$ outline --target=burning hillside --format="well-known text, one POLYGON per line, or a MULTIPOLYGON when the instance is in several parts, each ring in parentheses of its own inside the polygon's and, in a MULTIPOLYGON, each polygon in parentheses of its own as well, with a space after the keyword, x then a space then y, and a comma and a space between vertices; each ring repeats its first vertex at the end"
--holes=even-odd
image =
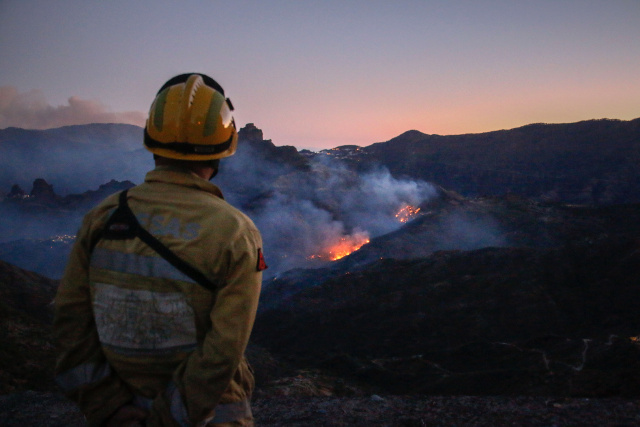
POLYGON ((307 259, 314 260, 336 261, 360 249, 361 247, 370 242, 368 233, 364 232, 357 232, 352 235, 342 236, 336 243, 331 245, 317 254, 312 255, 307 259))
POLYGON ((321 263, 338 260, 356 251, 373 238, 396 230, 418 214, 418 207, 436 195, 436 189, 429 183, 395 178, 385 169, 376 169, 362 174, 348 167, 339 159, 327 156, 319 156, 308 159, 308 168, 296 169, 264 160, 256 162, 259 152, 251 146, 245 146, 243 151, 228 159, 220 183, 229 202, 244 209, 254 221, 261 232, 270 266, 267 276, 276 275, 293 268, 316 267, 321 263))
MULTIPOLYGON (((340 237, 338 240, 333 242, 319 252, 308 257, 309 260, 336 261, 345 257, 360 249, 363 245, 370 243, 370 237, 368 232, 356 232, 352 234, 340 237)), ((395 217, 397 221, 403 224, 408 222, 416 218, 421 210, 421 208, 410 205, 405 205, 396 212, 395 217)))
POLYGON ((421 208, 409 205, 406 205, 399 210, 395 215, 395 217, 398 221, 402 223, 406 223, 413 219, 418 215, 421 210, 421 208))

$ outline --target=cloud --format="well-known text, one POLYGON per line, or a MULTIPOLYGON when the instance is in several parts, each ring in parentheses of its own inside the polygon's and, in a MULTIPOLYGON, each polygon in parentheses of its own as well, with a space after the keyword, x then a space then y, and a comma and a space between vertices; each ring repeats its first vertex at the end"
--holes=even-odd
POLYGON ((76 96, 69 97, 67 105, 52 106, 47 102, 41 90, 32 90, 21 94, 14 86, 0 86, 0 128, 15 127, 34 129, 41 129, 54 128, 63 126, 93 123, 124 123, 144 126, 146 117, 144 113, 135 111, 123 112, 110 112, 106 106, 97 101, 82 99, 76 96))

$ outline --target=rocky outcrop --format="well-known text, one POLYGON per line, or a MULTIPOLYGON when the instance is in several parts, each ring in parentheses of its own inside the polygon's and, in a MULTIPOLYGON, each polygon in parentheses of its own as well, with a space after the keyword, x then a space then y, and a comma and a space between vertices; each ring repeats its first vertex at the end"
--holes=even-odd
MULTIPOLYGON (((263 131, 255 126, 253 123, 249 123, 238 131, 240 143, 248 145, 244 149, 249 148, 249 154, 253 159, 254 162, 264 162, 267 164, 272 163, 280 169, 287 172, 288 168, 307 170, 308 166, 308 160, 298 152, 296 148, 292 146, 277 146, 270 140, 263 139, 263 131)), ((228 162, 234 162, 234 156, 225 161, 228 162)), ((243 155, 240 151, 238 154, 243 155)))
POLYGON ((248 123, 238 131, 239 139, 246 141, 264 141, 263 135, 263 131, 256 127, 254 123, 248 123))
POLYGON ((57 197, 53 189, 53 186, 49 184, 42 178, 39 178, 34 181, 30 196, 31 197, 41 203, 53 203, 56 201, 57 197))
POLYGON ((66 196, 60 196, 55 193, 53 185, 49 184, 44 178, 37 178, 33 183, 31 192, 27 195, 18 184, 14 184, 11 188, 10 192, 6 194, 4 201, 11 202, 12 206, 19 208, 23 207, 28 208, 33 211, 33 206, 39 206, 45 208, 47 213, 51 213, 50 210, 62 209, 67 210, 71 209, 80 210, 84 210, 88 209, 109 195, 119 191, 133 187, 133 183, 129 181, 120 182, 113 179, 107 183, 99 186, 98 190, 89 190, 81 194, 74 194, 66 196))
POLYGON ((14 184, 11 189, 10 191, 6 196, 7 199, 22 199, 26 197, 27 197, 27 193, 18 185, 14 184))

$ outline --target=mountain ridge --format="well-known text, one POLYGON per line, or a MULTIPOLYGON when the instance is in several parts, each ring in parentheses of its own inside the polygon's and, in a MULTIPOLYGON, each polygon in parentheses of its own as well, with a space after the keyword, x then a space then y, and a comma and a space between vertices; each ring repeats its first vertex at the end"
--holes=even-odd
POLYGON ((640 160, 640 118, 629 121, 602 119, 563 124, 531 124, 512 129, 473 134, 453 135, 419 135, 415 132, 405 133, 389 141, 377 143, 362 148, 350 157, 349 161, 360 169, 366 169, 367 163, 374 162, 388 167, 392 174, 432 182, 467 196, 498 195, 512 193, 541 200, 572 203, 602 204, 640 202, 640 175, 635 166, 640 160))
MULTIPOLYGON (((454 135, 427 134, 417 130, 409 130, 385 142, 376 142, 364 147, 346 146, 314 153, 288 146, 277 146, 270 140, 264 140, 261 130, 249 122, 242 130, 245 140, 274 162, 283 162, 305 168, 309 157, 324 155, 342 159, 358 170, 366 170, 376 165, 387 167, 394 176, 403 176, 435 183, 467 196, 500 195, 510 192, 537 199, 562 202, 608 204, 640 201, 640 177, 634 166, 640 159, 640 118, 631 120, 603 119, 586 120, 572 123, 534 123, 510 129, 454 135)), ((45 130, 31 130, 8 128, 0 130, 0 156, 12 158, 18 167, 11 164, 0 175, 0 184, 7 188, 16 183, 25 186, 36 178, 45 178, 64 193, 86 191, 75 185, 97 169, 103 171, 99 179, 85 180, 93 187, 113 179, 140 182, 146 171, 152 167, 149 155, 142 147, 142 128, 125 124, 92 124, 70 126, 45 130), (44 162, 51 163, 51 153, 64 154, 63 146, 75 142, 90 151, 61 157, 63 165, 55 173, 39 166, 44 162), (74 171, 76 179, 62 179, 62 169, 74 171), (44 153, 25 152, 36 144, 44 153), (92 167, 77 168, 85 162, 92 167), (110 147, 105 154, 101 147, 110 147)))

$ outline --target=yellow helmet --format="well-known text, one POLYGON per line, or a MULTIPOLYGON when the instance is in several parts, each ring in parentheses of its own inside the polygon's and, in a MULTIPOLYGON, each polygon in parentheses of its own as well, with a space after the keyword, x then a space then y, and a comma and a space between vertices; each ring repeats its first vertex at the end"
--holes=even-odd
POLYGON ((185 160, 213 160, 233 155, 236 151, 238 136, 234 119, 231 113, 233 107, 230 100, 225 97, 223 88, 210 77, 203 74, 191 73, 177 76, 166 82, 158 92, 151 106, 144 133, 144 145, 151 152, 163 157, 185 160))

